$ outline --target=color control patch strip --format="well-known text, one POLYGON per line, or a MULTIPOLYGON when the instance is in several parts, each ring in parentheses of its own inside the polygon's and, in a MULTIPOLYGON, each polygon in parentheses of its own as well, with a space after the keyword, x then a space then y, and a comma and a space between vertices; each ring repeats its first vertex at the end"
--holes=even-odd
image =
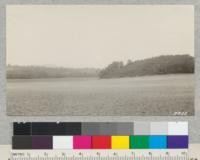
POLYGON ((188 148, 189 139, 188 136, 188 122, 126 122, 118 123, 110 122, 112 123, 96 122, 62 122, 58 123, 54 122, 31 122, 27 123, 13 123, 13 132, 12 145, 13 149, 181 149, 188 148))

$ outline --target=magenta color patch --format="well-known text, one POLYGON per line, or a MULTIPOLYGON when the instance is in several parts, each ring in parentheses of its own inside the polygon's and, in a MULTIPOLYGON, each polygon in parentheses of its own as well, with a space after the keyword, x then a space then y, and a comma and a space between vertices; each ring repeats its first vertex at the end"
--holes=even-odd
POLYGON ((92 136, 73 136, 73 148, 76 149, 91 149, 92 148, 91 137, 92 136))

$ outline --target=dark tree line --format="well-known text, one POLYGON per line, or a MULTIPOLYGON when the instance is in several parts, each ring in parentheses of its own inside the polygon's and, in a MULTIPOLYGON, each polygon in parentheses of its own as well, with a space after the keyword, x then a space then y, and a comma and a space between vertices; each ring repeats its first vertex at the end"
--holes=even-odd
POLYGON ((163 55, 165 56, 160 56, 146 59, 142 60, 133 61, 129 60, 127 62, 124 66, 123 62, 116 61, 109 65, 104 69, 100 72, 99 77, 102 78, 112 78, 127 77, 131 77, 149 75, 173 74, 180 73, 194 73, 194 57, 193 57, 189 55, 163 55))
POLYGON ((10 79, 25 79, 44 78, 56 78, 75 77, 97 77, 99 73, 100 70, 99 69, 87 68, 80 68, 82 69, 77 68, 73 68, 53 67, 35 66, 23 66, 11 65, 7 65, 7 78, 10 79))
POLYGON ((45 78, 54 78, 77 77, 91 77, 108 78, 131 77, 149 75, 169 74, 184 73, 194 73, 194 57, 187 55, 166 55, 164 56, 155 57, 142 60, 133 61, 129 59, 125 65, 120 61, 116 61, 110 64, 104 69, 100 70, 101 69, 89 68, 73 68, 55 67, 33 66, 25 66, 11 65, 7 65, 7 79, 22 79, 45 78))

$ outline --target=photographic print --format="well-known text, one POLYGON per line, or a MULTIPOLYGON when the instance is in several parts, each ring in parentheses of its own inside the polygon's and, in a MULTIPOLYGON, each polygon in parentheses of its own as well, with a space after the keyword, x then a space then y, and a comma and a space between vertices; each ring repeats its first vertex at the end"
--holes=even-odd
POLYGON ((160 116, 183 115, 194 115, 194 13, 194 9, 192 5, 6 5, 6 53, 7 85, 7 115, 13 115, 36 116, 47 115, 76 116, 160 116))

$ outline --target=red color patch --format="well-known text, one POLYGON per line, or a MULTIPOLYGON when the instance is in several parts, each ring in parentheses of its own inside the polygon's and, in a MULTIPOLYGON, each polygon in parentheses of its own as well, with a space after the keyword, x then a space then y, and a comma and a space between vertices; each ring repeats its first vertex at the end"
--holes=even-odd
POLYGON ((92 136, 92 149, 111 149, 111 136, 92 136))

